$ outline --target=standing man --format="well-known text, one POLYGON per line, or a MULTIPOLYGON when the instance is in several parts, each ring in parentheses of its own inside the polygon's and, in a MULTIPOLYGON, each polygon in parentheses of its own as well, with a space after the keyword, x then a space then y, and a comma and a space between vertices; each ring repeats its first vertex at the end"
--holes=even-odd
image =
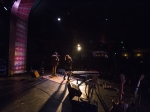
POLYGON ((52 66, 52 76, 56 76, 57 64, 58 66, 59 60, 58 53, 56 51, 52 56, 51 60, 52 66))

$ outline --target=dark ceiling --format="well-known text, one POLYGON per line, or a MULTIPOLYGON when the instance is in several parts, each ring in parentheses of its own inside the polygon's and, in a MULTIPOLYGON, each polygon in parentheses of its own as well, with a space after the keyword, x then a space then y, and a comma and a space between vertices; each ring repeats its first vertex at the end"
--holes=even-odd
POLYGON ((150 7, 150 2, 106 2, 98 1, 100 2, 94 1, 85 1, 87 2, 81 1, 80 2, 74 1, 61 1, 55 0, 57 1, 43 0, 36 0, 36 1, 31 11, 29 25, 29 35, 32 37, 55 40, 62 40, 66 41, 66 39, 75 39, 78 41, 91 41, 106 42, 119 41, 123 40, 128 42, 130 44, 138 45, 142 43, 143 45, 147 45, 149 43, 146 43, 148 38, 149 38, 150 22, 149 23, 150 18, 149 14, 150 10, 149 5, 150 7), (61 21, 57 21, 57 17, 61 17, 61 21))
MULTIPOLYGON (((79 0, 81 1, 73 0, 69 0, 71 1, 65 0, 36 0, 32 8, 29 19, 29 37, 32 38, 32 37, 40 39, 44 39, 50 41, 61 41, 62 43, 66 42, 87 42, 109 43, 123 40, 131 46, 142 47, 149 47, 149 39, 150 31, 149 33, 150 27, 150 21, 149 23, 150 17, 149 15, 150 11, 150 2, 137 2, 139 1, 133 2, 134 1, 113 2, 108 0, 104 1, 98 1, 94 0, 92 1, 86 0, 88 1, 79 0), (57 21, 57 17, 61 17, 61 21, 57 21)), ((1 7, 1 18, 6 18, 3 7, 1 7)), ((12 0, 3 0, 8 1, 7 5, 11 3, 12 0)), ((2 31, 4 28, 1 27, 2 31)), ((3 23, 5 22, 1 22, 1 24, 3 23)), ((2 0, 1 1, 3 4, 2 0)))
MULTIPOLYGON (((123 39, 126 46, 135 47, 150 47, 149 41, 150 29, 150 21, 149 23, 150 17, 149 15, 150 11, 150 2, 134 2, 130 1, 122 2, 113 2, 110 0, 97 1, 95 0, 88 1, 90 0, 83 1, 83 0, 78 1, 76 0, 65 0, 67 1, 61 0, 36 0, 33 6, 29 17, 28 32, 28 58, 29 62, 35 60, 40 60, 40 58, 45 59, 43 60, 48 60, 51 54, 56 50, 61 55, 72 52, 74 48, 73 44, 80 43, 92 46, 99 48, 101 44, 108 44, 112 43, 115 44, 123 39), (61 21, 57 21, 57 17, 61 17, 61 21), (58 48, 55 47, 56 43, 58 48), (65 48, 68 47, 69 51, 65 48), (42 41, 41 43, 38 41, 42 41)), ((0 58, 7 57, 8 54, 7 49, 8 51, 9 33, 10 25, 9 27, 10 19, 10 13, 11 9, 8 11, 4 10, 4 5, 9 6, 11 5, 13 0, 0 0, 0 41, 1 51, 0 49, 1 54, 0 58), (2 2, 5 1, 5 3, 2 2)), ((118 46, 115 48, 118 49, 118 46)))

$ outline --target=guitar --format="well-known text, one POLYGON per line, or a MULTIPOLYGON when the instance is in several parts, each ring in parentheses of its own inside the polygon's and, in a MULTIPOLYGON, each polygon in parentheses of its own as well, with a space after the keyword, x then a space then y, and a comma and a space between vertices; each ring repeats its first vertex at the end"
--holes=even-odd
POLYGON ((145 79, 144 78, 144 74, 143 73, 140 77, 135 90, 132 100, 128 103, 129 105, 133 104, 134 105, 137 98, 138 98, 138 94, 137 94, 140 84, 141 80, 145 79))
POLYGON ((114 101, 116 100, 112 100, 112 102, 113 106, 110 108, 109 112, 125 112, 128 107, 128 104, 123 102, 122 101, 122 95, 124 92, 123 91, 125 80, 125 78, 123 74, 121 74, 120 77, 121 81, 121 85, 119 93, 119 101, 117 102, 114 101))

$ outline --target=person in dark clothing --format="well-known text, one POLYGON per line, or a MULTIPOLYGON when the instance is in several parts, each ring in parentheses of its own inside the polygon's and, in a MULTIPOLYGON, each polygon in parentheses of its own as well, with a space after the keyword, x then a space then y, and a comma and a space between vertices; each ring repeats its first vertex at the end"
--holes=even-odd
POLYGON ((51 59, 52 69, 52 76, 56 76, 57 64, 58 66, 59 60, 58 53, 56 52, 52 55, 51 59))
POLYGON ((65 70, 66 72, 64 74, 64 81, 67 74, 68 78, 68 82, 69 80, 69 79, 72 73, 72 65, 73 61, 71 57, 69 55, 65 55, 65 70))

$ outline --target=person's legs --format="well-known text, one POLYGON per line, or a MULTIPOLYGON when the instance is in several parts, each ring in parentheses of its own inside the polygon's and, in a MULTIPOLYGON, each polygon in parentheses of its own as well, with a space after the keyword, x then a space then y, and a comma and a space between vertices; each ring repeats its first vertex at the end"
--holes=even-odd
POLYGON ((67 78, 68 82, 70 80, 69 77, 70 79, 70 74, 68 72, 68 80, 67 78))
POLYGON ((54 68, 54 77, 56 75, 57 65, 55 65, 54 68))
POLYGON ((68 72, 68 81, 71 80, 69 79, 72 74, 72 71, 70 69, 68 72))
POLYGON ((67 74, 67 72, 64 72, 64 81, 65 79, 65 78, 67 74))
POLYGON ((54 74, 54 66, 52 66, 52 77, 54 74))
POLYGON ((56 74, 56 72, 57 66, 53 66, 52 69, 52 76, 55 76, 56 74))

